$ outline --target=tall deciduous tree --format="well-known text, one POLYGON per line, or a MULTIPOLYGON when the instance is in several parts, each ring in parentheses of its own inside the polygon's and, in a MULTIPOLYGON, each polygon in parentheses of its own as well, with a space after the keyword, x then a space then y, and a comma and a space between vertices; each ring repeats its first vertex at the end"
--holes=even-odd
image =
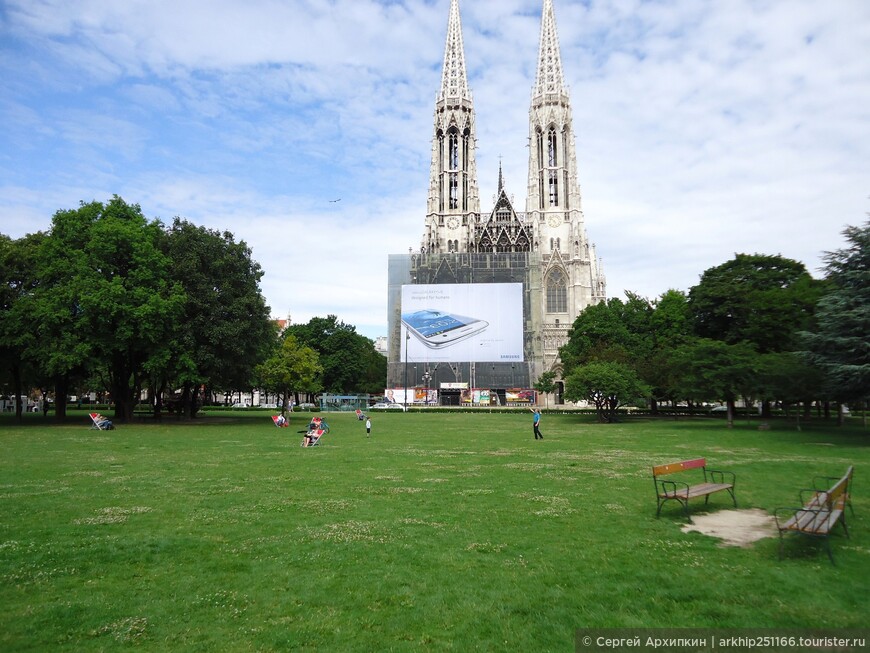
POLYGON ((704 272, 699 283, 689 290, 688 303, 693 316, 695 333, 699 336, 733 344, 743 341, 750 343, 760 353, 787 351, 792 350, 797 332, 811 323, 815 306, 821 294, 821 287, 811 277, 802 263, 779 256, 737 254, 734 259, 704 272))
POLYGON ((263 272, 259 264, 252 259, 250 248, 243 241, 236 243, 232 233, 213 231, 177 217, 166 233, 166 246, 172 278, 185 292, 182 318, 176 324, 172 340, 172 357, 167 363, 164 378, 171 380, 182 388, 184 411, 190 417, 198 405, 197 394, 202 386, 222 388, 246 388, 252 385, 254 368, 267 357, 276 335, 275 327, 269 317, 269 309, 259 287, 263 272))
POLYGON ((4 279, 0 287, 0 361, 3 377, 8 373, 15 402, 16 417, 21 420, 22 412, 21 397, 24 393, 24 383, 28 370, 34 370, 33 365, 28 366, 27 353, 33 343, 32 317, 26 313, 26 299, 39 285, 36 269, 39 248, 44 236, 41 232, 13 240, 4 235, 0 235, 0 278, 4 279))
POLYGON ((116 196, 107 203, 91 202, 76 209, 58 211, 53 218, 51 229, 40 250, 38 266, 39 286, 28 298, 36 334, 34 352, 47 373, 55 378, 58 417, 63 419, 70 375, 98 367, 106 369, 117 420, 126 420, 131 416, 137 389, 141 383, 147 361, 166 346, 174 323, 180 318, 184 292, 169 278, 169 260, 161 250, 162 225, 156 221, 147 222, 138 205, 131 205, 116 196))
POLYGON ((680 394, 685 397, 690 397, 700 400, 719 400, 725 398, 727 405, 727 419, 729 427, 733 425, 736 398, 751 396, 759 387, 757 371, 758 357, 752 346, 745 342, 730 344, 716 340, 700 338, 688 342, 674 352, 674 362, 682 370, 680 394))
MULTIPOLYGON (((689 291, 689 305, 693 315, 696 334, 701 337, 717 340, 730 345, 746 343, 759 354, 793 351, 797 342, 797 333, 811 325, 816 304, 822 292, 821 284, 811 277, 802 263, 779 256, 737 254, 732 260, 704 272, 698 285, 689 291)), ((763 415, 770 416, 770 401, 763 401, 763 415)), ((763 389, 760 383, 752 394, 761 395, 763 389)))

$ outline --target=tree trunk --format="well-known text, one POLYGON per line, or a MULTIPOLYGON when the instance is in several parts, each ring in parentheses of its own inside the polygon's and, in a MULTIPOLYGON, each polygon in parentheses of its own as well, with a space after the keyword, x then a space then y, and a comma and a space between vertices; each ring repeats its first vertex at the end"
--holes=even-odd
POLYGON ((66 417, 67 399, 67 393, 69 384, 67 376, 60 376, 55 379, 55 419, 58 421, 65 421, 66 417))
POLYGON ((15 394, 15 405, 16 419, 21 422, 22 418, 22 412, 21 399, 22 389, 21 368, 20 364, 17 363, 12 366, 11 371, 13 379, 13 386, 15 394))
POLYGON ((734 425, 735 405, 735 401, 733 397, 726 400, 727 414, 726 413, 727 426, 730 430, 734 425))

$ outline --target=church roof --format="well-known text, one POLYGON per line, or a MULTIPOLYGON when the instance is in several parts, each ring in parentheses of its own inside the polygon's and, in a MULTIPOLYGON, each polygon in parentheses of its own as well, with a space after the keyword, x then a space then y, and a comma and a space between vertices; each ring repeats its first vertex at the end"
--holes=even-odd
POLYGON ((458 0, 451 0, 445 49, 441 88, 438 100, 455 99, 466 99, 471 100, 471 92, 468 85, 464 55, 464 49, 458 0))
POLYGON ((552 0, 544 0, 541 28, 539 57, 536 81, 533 90, 533 96, 558 93, 566 93, 562 67, 560 49, 552 0))

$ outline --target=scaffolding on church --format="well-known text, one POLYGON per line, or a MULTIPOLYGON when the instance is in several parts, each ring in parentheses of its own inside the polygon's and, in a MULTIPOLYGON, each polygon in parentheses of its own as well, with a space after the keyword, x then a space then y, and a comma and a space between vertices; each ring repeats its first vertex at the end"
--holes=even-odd
POLYGON ((484 391, 489 392, 489 404, 499 405, 520 404, 528 401, 530 388, 544 370, 542 331, 540 327, 541 267, 538 255, 531 252, 482 253, 412 253, 389 256, 388 283, 388 307, 389 323, 387 388, 437 388, 440 405, 461 405, 484 391), (409 358, 401 339, 411 337, 403 328, 401 316, 402 287, 410 285, 434 285, 439 284, 522 284, 522 359, 507 361, 480 361, 462 360, 433 362, 409 358))

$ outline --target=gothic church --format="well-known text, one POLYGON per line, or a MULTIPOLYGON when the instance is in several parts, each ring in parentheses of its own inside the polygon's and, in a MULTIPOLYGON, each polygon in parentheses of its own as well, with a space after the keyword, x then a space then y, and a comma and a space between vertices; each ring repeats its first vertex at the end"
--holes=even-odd
MULTIPOLYGON (((410 255, 406 270, 400 274, 396 261, 391 261, 391 283, 493 283, 522 280, 525 289, 524 310, 527 365, 520 374, 514 364, 509 372, 493 366, 475 379, 473 364, 466 372, 474 385, 494 388, 524 384, 529 388, 545 370, 561 371, 557 351, 567 340, 568 330, 581 310, 606 298, 606 282, 594 249, 586 233, 580 193, 570 100, 563 76, 561 55, 552 0, 543 0, 539 55, 529 111, 528 175, 525 211, 517 211, 508 197, 499 168, 496 202, 489 214, 481 212, 475 152, 477 145, 474 104, 467 77, 458 0, 451 0, 441 83, 434 112, 430 178, 424 231, 419 252, 410 255)), ((401 337, 395 316, 400 308, 391 306, 391 382, 399 386, 400 348, 394 345, 401 337)), ((461 376, 462 361, 450 367, 454 379, 461 376)))

